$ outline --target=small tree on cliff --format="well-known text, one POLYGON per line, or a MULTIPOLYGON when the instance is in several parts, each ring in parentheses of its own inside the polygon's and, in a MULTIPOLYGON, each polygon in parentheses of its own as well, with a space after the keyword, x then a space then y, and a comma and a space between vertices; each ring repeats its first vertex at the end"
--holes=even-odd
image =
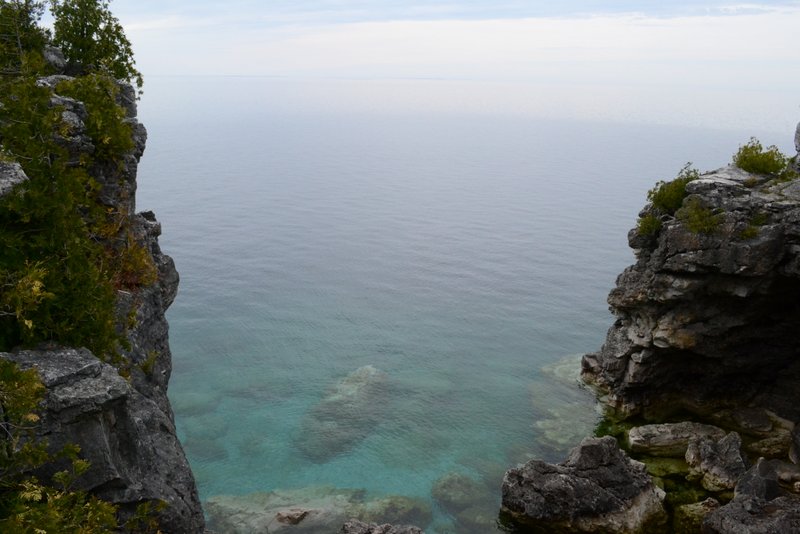
POLYGON ((47 31, 37 25, 44 11, 44 2, 28 0, 0 0, 0 74, 4 77, 21 75, 28 63, 32 61, 32 54, 36 54, 41 51, 50 37, 47 31))
POLYGON ((83 72, 100 72, 133 83, 140 91, 143 83, 142 74, 136 69, 131 45, 118 19, 111 13, 108 0, 50 0, 54 20, 54 44, 61 48, 71 68, 83 72))

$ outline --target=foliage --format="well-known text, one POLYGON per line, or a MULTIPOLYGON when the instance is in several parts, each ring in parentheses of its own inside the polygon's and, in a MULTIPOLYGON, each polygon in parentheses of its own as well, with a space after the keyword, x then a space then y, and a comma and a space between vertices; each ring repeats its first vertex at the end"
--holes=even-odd
POLYGON ((89 467, 89 463, 78 457, 79 450, 76 446, 67 447, 53 458, 47 453, 46 444, 32 440, 39 417, 36 412, 43 396, 44 388, 35 370, 21 371, 14 363, 0 359, 0 413, 2 417, 0 443, 0 531, 11 533, 45 532, 50 533, 113 533, 116 526, 115 507, 73 488, 76 481, 89 467), (64 458, 70 461, 70 469, 58 472, 53 477, 54 486, 44 485, 27 473, 57 458, 64 458))
POLYGON ((790 160, 774 145, 765 149, 757 138, 752 137, 749 142, 741 146, 737 152, 733 157, 733 163, 738 167, 748 172, 759 174, 771 175, 783 179, 789 178, 795 174, 790 167, 790 160))
POLYGON ((41 58, 41 50, 49 39, 49 32, 38 25, 44 11, 44 2, 28 0, 0 0, 0 76, 14 76, 28 72, 40 70, 43 66, 43 62, 41 58))
POLYGON ((637 230, 640 235, 647 236, 656 235, 660 230, 662 226, 662 220, 655 214, 650 213, 640 218, 637 223, 637 230))
POLYGON ((132 131, 130 125, 125 120, 125 110, 115 102, 120 90, 114 80, 105 75, 93 73, 88 75, 61 82, 57 87, 58 94, 70 97, 84 103, 88 116, 85 121, 86 133, 93 139, 95 146, 94 159, 114 160, 133 149, 132 131))
POLYGON ((136 69, 131 44, 125 35, 123 28, 117 18, 111 13, 108 0, 50 0, 52 12, 55 18, 54 25, 54 44, 61 47, 68 62, 83 71, 104 73, 119 79, 128 81, 141 90, 143 82, 141 73, 136 69))
POLYGON ((684 223, 691 233, 713 234, 721 224, 723 216, 704 206, 698 197, 693 196, 687 199, 682 208, 676 214, 677 218, 684 223))
POLYGON ((745 240, 753 239, 758 235, 760 227, 766 224, 768 220, 768 215, 764 212, 758 212, 753 214, 748 223, 747 227, 739 233, 739 238, 745 240))
POLYGON ((686 185, 691 181, 699 178, 699 172, 695 169, 691 168, 691 163, 687 163, 681 170, 676 178, 668 182, 660 181, 648 192, 647 197, 656 209, 664 214, 673 215, 681 206, 686 195, 686 185))
POLYGON ((97 185, 82 165, 73 165, 66 151, 52 134, 60 130, 62 122, 60 110, 50 106, 50 90, 37 86, 33 79, 20 78, 8 85, 0 110, 0 138, 8 153, 21 164, 29 179, 17 192, 0 200, 0 247, 4 252, 0 259, 0 279, 5 281, 0 302, 5 306, 0 317, 0 349, 7 350, 18 344, 32 345, 41 341, 56 341, 69 345, 86 346, 99 355, 113 352, 118 338, 114 324, 114 289, 105 271, 103 247, 93 238, 90 227, 102 219, 103 213, 96 199, 97 185), (8 307, 11 302, 27 302, 23 313, 18 313, 18 306, 8 307), (28 290, 37 288, 42 293, 38 299, 28 290), (33 286, 19 283, 26 280, 38 282, 33 286))

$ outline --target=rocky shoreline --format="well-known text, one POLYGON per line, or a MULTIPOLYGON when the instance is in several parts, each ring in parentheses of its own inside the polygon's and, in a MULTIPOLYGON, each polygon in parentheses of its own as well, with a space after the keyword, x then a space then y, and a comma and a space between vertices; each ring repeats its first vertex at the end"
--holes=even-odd
MULTIPOLYGON (((647 233, 635 227, 627 237, 638 261, 620 275, 608 301, 616 319, 600 352, 584 355, 581 378, 595 390, 607 416, 597 431, 607 437, 585 439, 563 463, 555 465, 534 461, 508 471, 503 482, 502 520, 516 532, 648 532, 763 533, 800 531, 800 469, 797 465, 800 446, 800 364, 796 332, 800 311, 800 181, 750 173, 731 165, 702 175, 687 183, 683 207, 691 206, 714 223, 710 231, 693 231, 685 218, 659 212, 649 203, 639 217, 660 217, 656 231, 647 233)), ((794 141, 800 154, 800 125, 794 141)))

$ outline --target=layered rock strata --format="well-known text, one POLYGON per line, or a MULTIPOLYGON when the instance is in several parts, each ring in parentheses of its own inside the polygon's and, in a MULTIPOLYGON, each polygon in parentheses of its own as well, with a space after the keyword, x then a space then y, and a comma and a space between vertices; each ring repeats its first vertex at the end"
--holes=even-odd
POLYGON ((582 377, 601 391, 605 404, 619 417, 638 415, 655 421, 684 410, 708 419, 724 420, 724 426, 746 432, 754 410, 756 417, 767 421, 767 415, 791 422, 800 420, 800 360, 797 356, 800 345, 796 332, 800 310, 800 181, 775 182, 731 166, 701 176, 687 185, 687 202, 695 203, 714 217, 717 225, 713 232, 695 233, 679 217, 663 217, 661 230, 652 235, 642 235, 634 228, 628 238, 638 260, 621 274, 608 300, 616 319, 600 352, 584 356, 582 377))
MULTIPOLYGON (((134 513, 139 503, 161 501, 167 505, 157 516, 163 532, 186 533, 203 532, 205 522, 193 476, 175 432, 173 413, 166 393, 172 367, 165 312, 175 297, 179 278, 172 259, 161 251, 158 243, 161 227, 151 212, 135 214, 135 197, 138 162, 144 151, 147 136, 145 128, 137 121, 135 92, 129 84, 120 84, 117 100, 124 110, 133 135, 133 150, 113 162, 98 159, 87 169, 99 186, 99 201, 110 210, 124 217, 123 225, 134 241, 148 253, 158 275, 154 283, 117 293, 117 313, 120 332, 126 330, 129 346, 121 353, 127 379, 120 377, 120 369, 99 359, 83 348, 45 347, 41 350, 0 353, 0 357, 17 362, 23 368, 37 368, 47 389, 41 423, 37 429, 39 438, 46 439, 53 451, 70 442, 81 447, 81 456, 91 462, 89 470, 78 482, 78 486, 118 505, 123 520, 134 513)), ((58 95, 55 88, 59 82, 70 79, 62 74, 39 79, 38 85, 52 89, 51 105, 61 107, 65 127, 57 139, 68 151, 71 161, 81 161, 81 155, 92 154, 95 148, 84 124, 87 114, 83 103, 58 95)), ((17 164, 0 162, 0 194, 6 194, 27 178, 17 164)), ((62 469, 64 465, 54 464, 51 470, 62 469)))

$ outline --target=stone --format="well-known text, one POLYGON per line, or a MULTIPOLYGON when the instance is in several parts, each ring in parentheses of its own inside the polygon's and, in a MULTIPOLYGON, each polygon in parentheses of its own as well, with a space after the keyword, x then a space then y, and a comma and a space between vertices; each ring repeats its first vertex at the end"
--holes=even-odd
MULTIPOLYGON (((43 412, 36 434, 46 440, 52 453, 69 444, 78 444, 81 448, 80 456, 90 462, 90 469, 77 481, 77 487, 118 505, 123 518, 132 516, 139 502, 150 500, 164 500, 168 505, 158 517, 162 530, 173 532, 202 532, 204 521, 193 477, 176 434, 170 413, 164 412, 154 400, 146 397, 118 374, 117 369, 101 361, 86 349, 55 349, 44 351, 21 351, 14 353, 0 353, 0 357, 16 363, 23 369, 36 368, 46 389, 43 412)), ((36 474, 45 479, 67 466, 63 461, 45 467, 36 474)))
POLYGON ((746 532, 750 534, 764 534, 800 532, 800 496, 792 492, 790 487, 784 486, 795 477, 786 474, 797 472, 796 466, 779 460, 760 460, 742 476, 736 487, 733 499, 727 504, 708 514, 703 523, 703 532, 710 534, 725 534, 735 532, 746 532))
POLYGON ((22 169, 19 163, 3 161, 0 158, 0 197, 4 196, 12 191, 14 187, 28 180, 27 176, 22 169))
POLYGON ((372 366, 368 365, 358 369, 338 382, 318 404, 312 408, 303 421, 296 442, 298 449, 314 462, 323 463, 349 450, 365 438, 381 420, 387 404, 387 391, 388 375, 372 366))
POLYGON ((55 71, 59 73, 63 73, 67 67, 67 63, 62 50, 60 48, 50 45, 45 45, 42 51, 45 62, 55 71))
POLYGON ((533 460, 521 467, 507 471, 502 488, 502 513, 506 522, 519 526, 537 528, 551 532, 621 532, 660 531, 666 525, 666 513, 663 507, 664 492, 655 486, 647 473, 644 465, 629 458, 618 446, 614 438, 608 436, 601 438, 585 438, 580 445, 572 450, 565 462, 555 465, 533 460))
POLYGON ((717 440, 725 436, 725 431, 718 427, 699 423, 685 421, 685 422, 646 425, 632 428, 628 433, 627 438, 628 444, 632 452, 656 456, 679 457, 684 457, 690 440, 699 437, 707 437, 717 440))
POLYGON ((414 526, 402 525, 395 525, 385 524, 381 525, 364 523, 357 520, 351 520, 344 524, 339 532, 342 534, 425 534, 422 530, 414 526))
POLYGON ((700 479, 703 487, 709 491, 716 492, 734 489, 739 479, 746 471, 746 461, 742 454, 742 442, 738 433, 732 432, 715 442, 713 438, 705 437, 691 438, 685 457, 690 469, 688 479, 700 479))
POLYGON ((711 512, 719 508, 721 504, 715 499, 710 497, 701 502, 681 505, 676 508, 674 513, 673 526, 674 534, 695 534, 701 531, 703 522, 706 516, 711 512))

